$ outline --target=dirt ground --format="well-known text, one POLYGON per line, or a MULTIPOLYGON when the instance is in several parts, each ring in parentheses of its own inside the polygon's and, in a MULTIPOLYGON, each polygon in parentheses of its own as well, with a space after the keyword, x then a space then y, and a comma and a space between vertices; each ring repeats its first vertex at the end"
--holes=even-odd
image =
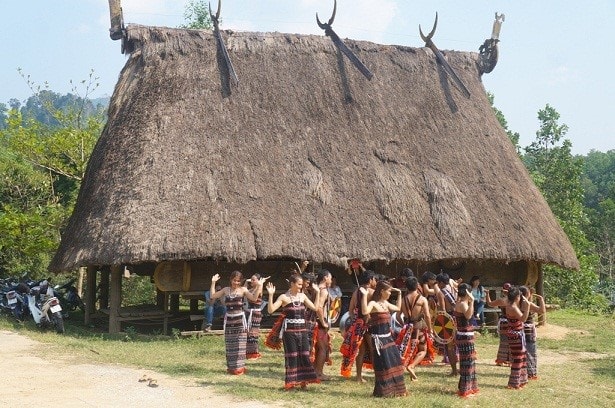
POLYGON ((212 389, 193 380, 176 379, 150 370, 142 370, 112 365, 77 364, 52 356, 41 358, 37 348, 42 345, 26 337, 10 331, 0 330, 0 370, 2 374, 0 398, 0 406, 41 405, 48 407, 146 407, 151 408, 177 406, 184 408, 196 407, 255 408, 264 408, 268 406, 257 402, 241 402, 230 396, 216 395, 212 389), (150 378, 156 381, 142 381, 150 378))

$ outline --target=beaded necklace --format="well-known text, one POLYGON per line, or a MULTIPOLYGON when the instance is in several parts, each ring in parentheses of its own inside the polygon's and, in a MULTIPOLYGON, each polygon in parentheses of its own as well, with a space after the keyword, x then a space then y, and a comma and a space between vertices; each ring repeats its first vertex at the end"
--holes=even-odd
POLYGON ((233 299, 240 296, 242 294, 236 289, 234 289, 229 287, 229 298, 232 299, 233 299))
POLYGON ((302 303, 300 294, 292 295, 289 291, 288 295, 289 299, 290 299, 292 304, 296 307, 300 306, 301 304, 302 303))

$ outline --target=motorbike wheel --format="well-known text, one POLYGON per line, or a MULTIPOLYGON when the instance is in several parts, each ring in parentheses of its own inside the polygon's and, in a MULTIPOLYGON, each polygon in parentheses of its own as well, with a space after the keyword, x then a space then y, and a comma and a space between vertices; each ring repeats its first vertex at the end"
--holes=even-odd
POLYGON ((23 310, 21 306, 22 305, 17 305, 12 311, 12 313, 14 317, 18 322, 22 322, 24 319, 23 314, 23 310))
POLYGON ((61 334, 65 333, 64 323, 63 318, 61 312, 57 312, 52 315, 53 323, 53 324, 56 330, 56 333, 61 334))

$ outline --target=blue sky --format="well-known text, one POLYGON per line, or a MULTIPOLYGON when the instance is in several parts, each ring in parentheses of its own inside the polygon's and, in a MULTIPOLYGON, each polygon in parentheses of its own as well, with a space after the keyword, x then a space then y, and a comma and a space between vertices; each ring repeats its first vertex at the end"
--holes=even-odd
MULTIPOLYGON (((483 76, 484 88, 495 95, 495 105, 504 113, 510 129, 521 134, 520 146, 526 146, 533 141, 538 127, 537 112, 548 103, 561 114, 560 122, 570 127, 566 137, 572 141, 574 153, 585 154, 592 149, 603 151, 615 149, 615 127, 611 123, 615 107, 615 79, 611 75, 615 69, 615 1, 509 0, 428 1, 400 0, 338 0, 337 16, 333 26, 340 37, 415 47, 423 47, 418 31, 419 23, 426 33, 431 27, 437 11, 439 15, 438 27, 433 40, 441 50, 475 51, 490 36, 495 12, 506 14, 500 36, 500 60, 494 71, 483 76)), ((109 8, 106 0, 31 0, 13 1, 3 0, 0 9, 3 19, 1 27, 0 102, 7 103, 12 97, 24 101, 33 93, 18 72, 18 67, 37 84, 48 83, 51 90, 61 93, 72 92, 71 79, 75 84, 87 78, 93 69, 101 84, 91 97, 110 95, 126 59, 120 52, 120 43, 109 38, 109 8)), ((272 31, 323 35, 315 21, 315 12, 324 20, 329 19, 334 0, 222 0, 221 28, 242 31, 272 31)), ((184 7, 188 0, 122 0, 125 23, 176 27, 184 22, 184 7)), ((212 0, 212 8, 216 8, 217 0, 212 0)))

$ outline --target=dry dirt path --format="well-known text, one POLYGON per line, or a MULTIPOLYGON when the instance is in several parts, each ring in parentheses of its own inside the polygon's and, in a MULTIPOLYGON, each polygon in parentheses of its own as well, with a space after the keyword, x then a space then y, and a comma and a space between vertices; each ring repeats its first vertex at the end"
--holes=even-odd
POLYGON ((0 383, 0 407, 28 405, 69 408, 98 407, 139 407, 158 408, 175 406, 184 408, 199 407, 252 408, 264 408, 268 406, 261 403, 235 400, 232 396, 216 395, 213 390, 192 380, 177 379, 149 370, 142 370, 116 365, 77 364, 52 356, 39 358, 42 344, 16 333, 0 329, 0 372, 2 376, 0 383), (148 381, 138 382, 145 377, 156 379, 155 386, 150 386, 148 381))

